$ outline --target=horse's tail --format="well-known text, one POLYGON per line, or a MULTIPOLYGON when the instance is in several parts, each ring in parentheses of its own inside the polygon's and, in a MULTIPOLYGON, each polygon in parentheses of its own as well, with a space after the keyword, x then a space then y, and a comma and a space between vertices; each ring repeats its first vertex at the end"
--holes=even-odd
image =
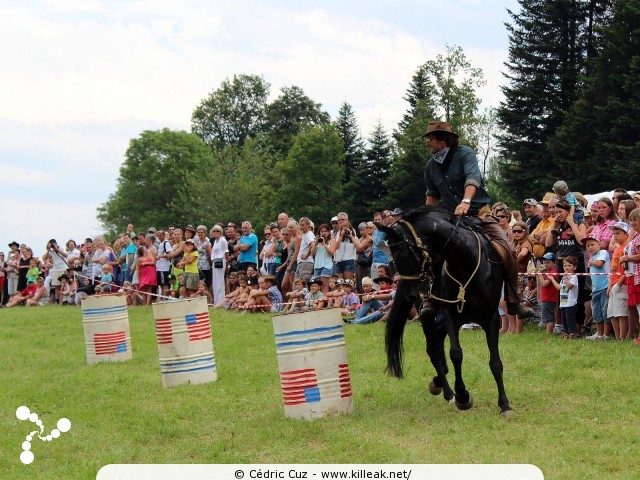
POLYGON ((402 338, 408 315, 414 303, 410 300, 412 297, 411 290, 415 289, 417 293, 418 282, 412 282, 408 284, 404 281, 400 280, 398 287, 389 316, 386 322, 386 330, 385 341, 387 357, 387 372, 399 378, 403 377, 402 366, 403 342, 402 338))

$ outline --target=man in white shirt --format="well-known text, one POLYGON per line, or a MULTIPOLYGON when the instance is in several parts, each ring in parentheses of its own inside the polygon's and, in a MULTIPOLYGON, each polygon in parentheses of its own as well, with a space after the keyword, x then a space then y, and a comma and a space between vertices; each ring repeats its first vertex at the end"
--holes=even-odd
POLYGON ((297 263, 296 278, 301 278, 308 282, 311 278, 313 274, 314 264, 314 258, 311 252, 311 248, 315 241, 315 238, 311 226, 311 222, 307 217, 303 217, 299 220, 299 224, 302 235, 300 247, 297 259, 297 263))

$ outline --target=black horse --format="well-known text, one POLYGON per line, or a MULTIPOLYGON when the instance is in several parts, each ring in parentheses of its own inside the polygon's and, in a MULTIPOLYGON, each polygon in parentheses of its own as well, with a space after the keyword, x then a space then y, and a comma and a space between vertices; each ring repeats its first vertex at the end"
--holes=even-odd
POLYGON ((455 372, 455 405, 462 410, 472 408, 473 400, 462 379, 463 352, 459 342, 459 328, 466 323, 477 323, 484 329, 490 354, 489 364, 498 388, 498 402, 502 416, 507 417, 513 413, 506 395, 503 382, 503 367, 498 348, 500 321, 498 307, 503 285, 503 269, 500 257, 482 232, 481 220, 473 217, 458 218, 438 207, 424 205, 408 213, 392 226, 379 226, 387 235, 389 244, 400 279, 391 311, 386 323, 387 370, 398 378, 402 377, 402 336, 410 308, 421 303, 421 286, 430 285, 419 314, 427 343, 427 352, 437 374, 430 383, 429 391, 436 396, 444 391, 444 400, 451 401, 454 395, 446 377, 448 370, 445 354, 444 341, 447 334, 450 339, 450 356, 455 372))

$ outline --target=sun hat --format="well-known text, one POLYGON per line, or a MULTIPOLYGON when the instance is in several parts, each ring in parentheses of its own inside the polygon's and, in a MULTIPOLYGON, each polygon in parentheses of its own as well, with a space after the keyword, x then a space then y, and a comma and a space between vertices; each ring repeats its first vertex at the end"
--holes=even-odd
POLYGON ((619 221, 614 224, 607 227, 611 230, 619 229, 624 231, 624 232, 628 234, 630 230, 630 225, 622 221, 619 221))
POLYGON ((552 192, 546 192, 542 200, 537 203, 544 205, 548 205, 551 199, 553 199, 555 196, 556 195, 552 192))
POLYGON ((456 137, 459 137, 459 135, 452 131, 451 125, 449 122, 436 121, 432 122, 429 122, 426 132, 421 136, 421 138, 433 133, 443 133, 450 134, 456 137))
POLYGON ((265 280, 268 281, 272 283, 272 285, 275 285, 277 283, 276 280, 275 276, 271 275, 266 275, 262 277, 264 281, 265 280))

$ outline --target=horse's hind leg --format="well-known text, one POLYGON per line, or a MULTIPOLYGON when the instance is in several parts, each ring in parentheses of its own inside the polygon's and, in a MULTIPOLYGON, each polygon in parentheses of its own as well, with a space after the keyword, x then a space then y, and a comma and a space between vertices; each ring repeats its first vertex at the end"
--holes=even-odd
POLYGON ((514 412, 510 406, 505 390, 503 380, 503 365, 499 353, 499 326, 501 321, 498 313, 496 312, 489 322, 485 332, 490 355, 489 365, 497 385, 498 393, 498 404, 501 409, 501 415, 504 417, 510 417, 514 412))
POLYGON ((426 339, 427 346, 426 350, 432 364, 436 372, 436 376, 434 376, 429 385, 429 390, 431 394, 438 395, 444 391, 444 396, 445 400, 450 401, 454 395, 452 390, 448 383, 446 376, 448 372, 448 368, 445 355, 444 342, 447 332, 443 325, 438 325, 434 311, 423 309, 420 315, 422 326, 426 339))
POLYGON ((455 388, 455 399, 456 407, 461 410, 465 410, 470 409, 473 405, 473 399, 471 395, 467 390, 462 378, 462 370, 463 352, 459 340, 459 329, 457 324, 451 319, 447 319, 447 327, 450 340, 450 358, 454 367, 455 377, 454 390, 455 388))

